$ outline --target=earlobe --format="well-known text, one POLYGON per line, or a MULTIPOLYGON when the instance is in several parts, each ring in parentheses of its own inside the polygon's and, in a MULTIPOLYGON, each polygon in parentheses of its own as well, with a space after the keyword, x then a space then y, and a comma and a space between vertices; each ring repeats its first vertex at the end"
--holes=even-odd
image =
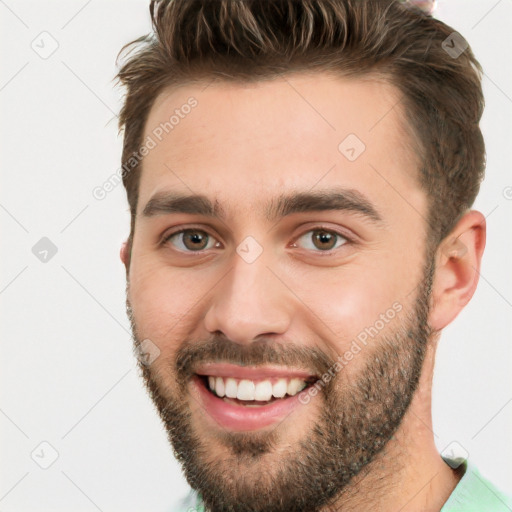
POLYGON ((471 210, 462 217, 448 236, 441 242, 436 253, 436 268, 432 290, 432 296, 431 309, 429 315, 429 324, 434 330, 439 331, 452 322, 473 296, 479 279, 480 273, 481 260, 485 246, 486 234, 486 227, 485 218, 479 211, 471 210))

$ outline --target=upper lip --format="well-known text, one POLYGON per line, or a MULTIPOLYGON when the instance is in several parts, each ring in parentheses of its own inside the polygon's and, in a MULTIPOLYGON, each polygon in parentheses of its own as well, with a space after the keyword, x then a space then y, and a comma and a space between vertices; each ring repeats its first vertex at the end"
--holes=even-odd
POLYGON ((304 380, 314 378, 315 374, 309 371, 302 369, 295 369, 282 366, 262 366, 258 367, 252 366, 241 366, 228 363, 205 363, 198 366, 195 373, 199 375, 208 376, 229 377, 239 379, 246 379, 285 378, 299 378, 304 380))

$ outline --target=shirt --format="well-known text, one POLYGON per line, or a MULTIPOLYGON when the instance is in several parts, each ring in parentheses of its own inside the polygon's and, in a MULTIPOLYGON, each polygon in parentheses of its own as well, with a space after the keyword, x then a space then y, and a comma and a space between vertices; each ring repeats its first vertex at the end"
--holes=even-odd
POLYGON ((480 474, 479 470, 467 460, 461 464, 464 469, 464 474, 448 499, 442 507, 441 512, 512 512, 512 496, 505 493, 480 474))
MULTIPOLYGON (((466 460, 461 464, 463 475, 450 496, 443 506, 440 512, 512 512, 512 496, 495 487, 491 482, 481 475, 477 468, 470 461, 466 460)), ((191 490, 186 498, 182 499, 178 507, 168 512, 206 512, 204 505, 199 494, 191 490)))

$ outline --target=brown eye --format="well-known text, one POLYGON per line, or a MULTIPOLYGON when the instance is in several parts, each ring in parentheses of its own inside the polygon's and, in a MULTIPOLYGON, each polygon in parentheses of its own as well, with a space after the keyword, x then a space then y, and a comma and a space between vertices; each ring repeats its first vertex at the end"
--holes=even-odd
POLYGON ((324 229, 314 229, 307 232, 297 239, 299 240, 305 240, 306 249, 317 250, 316 252, 324 252, 339 248, 340 247, 349 241, 346 237, 337 232, 324 229))
POLYGON ((170 242, 178 249, 185 252, 197 252, 209 249, 215 246, 214 240, 207 232, 197 229, 187 229, 171 234, 165 239, 165 243, 170 242))

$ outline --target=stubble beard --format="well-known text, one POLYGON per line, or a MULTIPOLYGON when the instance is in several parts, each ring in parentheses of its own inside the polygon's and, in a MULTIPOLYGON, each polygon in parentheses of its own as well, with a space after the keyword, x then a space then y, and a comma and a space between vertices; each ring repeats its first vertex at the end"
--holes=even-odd
MULTIPOLYGON (((273 430, 242 432, 197 428, 197 419, 192 417, 187 389, 194 364, 205 361, 220 360, 237 364, 294 364, 300 362, 322 374, 335 366, 335 361, 320 350, 262 343, 239 345, 225 338, 214 337, 204 343, 185 343, 181 345, 173 361, 168 361, 169 372, 162 380, 162 374, 139 362, 143 380, 163 422, 170 442, 190 486, 201 494, 207 510, 214 512, 284 512, 304 511, 318 512, 350 495, 350 482, 378 456, 396 432, 411 402, 418 384, 431 331, 428 325, 429 301, 434 269, 432 263, 425 267, 424 276, 419 285, 414 306, 399 323, 396 328, 387 327, 387 334, 377 337, 356 356, 366 358, 361 370, 347 378, 345 367, 319 392, 322 403, 321 411, 312 428, 292 446, 288 446, 286 435, 286 421, 273 430), (212 443, 215 447, 216 456, 212 456, 212 443)), ((131 323, 135 348, 141 343, 127 293, 127 311, 131 323)))

